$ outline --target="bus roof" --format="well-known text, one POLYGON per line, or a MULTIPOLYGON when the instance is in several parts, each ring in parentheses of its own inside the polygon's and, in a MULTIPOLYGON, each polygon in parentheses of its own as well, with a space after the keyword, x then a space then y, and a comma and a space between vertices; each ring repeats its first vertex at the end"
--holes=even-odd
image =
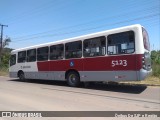
POLYGON ((45 44, 40 44, 36 45, 23 48, 16 49, 11 51, 11 53, 12 53, 25 50, 37 48, 42 47, 54 45, 59 44, 63 44, 68 42, 72 42, 74 41, 87 39, 98 36, 101 36, 107 33, 111 34, 116 33, 122 31, 120 30, 128 29, 128 30, 135 27, 143 27, 139 24, 134 24, 136 25, 132 25, 118 28, 107 30, 99 32, 89 34, 76 37, 64 39, 62 40, 58 40, 53 42, 43 43, 45 44))

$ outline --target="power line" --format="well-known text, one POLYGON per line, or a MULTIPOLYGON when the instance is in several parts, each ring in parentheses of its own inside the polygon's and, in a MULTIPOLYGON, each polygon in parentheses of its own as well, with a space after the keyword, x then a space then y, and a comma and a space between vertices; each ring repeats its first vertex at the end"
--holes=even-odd
POLYGON ((34 36, 32 37, 40 35, 45 34, 56 31, 56 32, 60 30, 74 28, 75 27, 82 26, 86 25, 84 26, 97 22, 104 20, 111 19, 115 18, 113 19, 118 18, 123 16, 127 17, 129 15, 130 17, 130 15, 138 12, 138 13, 142 11, 144 12, 147 11, 153 10, 157 10, 157 6, 153 6, 149 8, 136 11, 134 11, 127 13, 116 16, 107 17, 96 20, 88 21, 90 22, 82 23, 80 24, 67 27, 59 28, 60 29, 55 29, 43 32, 33 34, 17 37, 12 39, 20 39, 25 37, 29 37, 34 36))
MULTIPOLYGON (((29 35, 29 36, 35 36, 39 34, 44 34, 55 31, 57 32, 58 30, 61 30, 67 28, 69 29, 74 27, 80 27, 80 26, 84 26, 85 25, 86 28, 86 25, 89 25, 92 24, 100 20, 103 21, 103 20, 106 20, 107 18, 105 19, 105 18, 102 18, 103 19, 95 20, 95 21, 89 21, 89 22, 87 22, 84 24, 83 23, 78 25, 73 25, 73 26, 65 27, 65 28, 64 27, 59 29, 49 30, 49 31, 45 31, 45 32, 39 32, 39 33, 31 34, 31 35, 29 35)), ((122 18, 122 16, 127 16, 128 15, 128 16, 135 13, 142 14, 142 12, 139 11, 139 12, 138 11, 135 11, 131 13, 126 13, 121 15, 114 15, 114 16, 112 16, 112 19, 114 19, 114 18, 122 18)), ((30 16, 31 15, 33 16, 33 14, 35 14, 35 13, 40 13, 41 15, 44 15, 42 13, 44 13, 44 11, 46 11, 47 10, 48 11, 48 9, 50 8, 50 6, 47 7, 47 8, 45 7, 46 9, 44 9, 44 10, 43 9, 38 9, 37 10, 35 9, 35 11, 32 11, 32 14, 29 14, 29 17, 32 17, 30 16), (41 10, 43 10, 42 12, 41 10)), ((19 24, 19 23, 25 22, 26 20, 30 19, 28 17, 26 18, 26 16, 22 17, 17 16, 17 18, 18 20, 15 19, 15 20, 11 20, 13 22, 13 25, 15 23, 14 21, 16 20, 16 22, 20 20, 20 21, 22 21, 22 22, 19 22, 15 24, 19 24), (22 19, 24 20, 22 21, 22 19), (19 19, 19 18, 21 18, 19 19)), ((127 6, 130 6, 130 8, 133 8, 137 6, 137 2, 133 0, 130 0, 129 2, 127 2, 127 6)), ((112 7, 113 10, 115 8, 121 10, 124 9, 124 11, 128 11, 126 10, 126 7, 123 6, 116 6, 115 5, 112 7)), ((152 9, 152 10, 156 10, 157 8, 156 6, 155 7, 154 6, 150 9, 148 8, 146 10, 143 10, 143 14, 145 11, 147 12, 148 10, 150 13, 151 11, 149 11, 150 10, 152 9)), ((146 1, 143 4, 144 7, 145 5, 149 5, 151 2, 154 2, 154 1, 146 1)), ((20 36, 20 37, 17 37, 12 39, 19 39, 24 37, 28 37, 28 35, 27 36, 20 36)), ((44 22, 44 23, 42 21, 43 25, 48 24, 48 23, 44 22)), ((62 10, 62 9, 59 10, 59 9, 56 9, 56 11, 58 11, 59 12, 61 10, 62 10)), ((105 13, 106 14, 106 11, 103 11, 101 13, 105 13)), ((98 8, 98 10, 101 9, 101 7, 100 8, 98 8)), ((102 10, 104 9, 104 7, 102 7, 102 10)), ((111 19, 111 17, 108 17, 108 19, 110 18, 111 19)), ((13 33, 15 32, 15 30, 12 32, 13 33)), ((63 6, 63 10, 65 10, 63 6)), ((71 18, 75 16, 71 16, 71 18)), ((47 15, 49 12, 47 12, 47 15)), ((71 14, 69 14, 69 17, 71 14)), ((59 8, 62 6, 58 7, 59 8)), ((57 15, 54 14, 55 16, 57 15)), ((100 14, 98 14, 100 16, 100 14)), ((65 6, 68 7, 68 6, 65 6)), ((81 2, 82 3, 82 2, 81 2)), ((52 4, 52 3, 51 3, 52 4)), ((57 6, 57 5, 56 5, 57 6)), ((27 12, 26 12, 27 13, 27 12)), ((25 15, 25 14, 24 14, 25 15)), ((44 14, 45 15, 45 14, 44 14)), ((96 14, 95 14, 96 15, 96 14)), ((68 16, 68 15, 67 15, 68 16)), ((137 16, 137 15, 136 15, 137 16)), ((16 18, 16 17, 15 17, 16 18)))
MULTIPOLYGON (((30 40, 38 38, 50 37, 57 36, 65 35, 70 34, 81 32, 88 31, 100 28, 106 27, 107 26, 116 25, 129 22, 139 20, 143 20, 141 19, 135 19, 133 20, 123 21, 115 23, 110 24, 106 24, 99 26, 90 28, 82 29, 75 31, 76 30, 69 32, 60 33, 52 34, 43 35, 32 37, 26 38, 19 40, 13 41, 16 42, 30 40)), ((154 16, 150 16, 147 18, 147 19, 151 19, 153 18, 148 18, 150 17, 156 17, 154 16)))
MULTIPOLYGON (((36 16, 42 15, 40 16, 45 15, 50 13, 52 12, 46 12, 51 9, 49 8, 52 8, 52 10, 57 11, 63 10, 65 7, 68 7, 67 4, 60 4, 59 2, 59 5, 53 4, 55 2, 52 2, 46 6, 43 6, 39 8, 34 10, 35 11, 29 11, 29 12, 25 14, 23 14, 20 16, 15 17, 13 20, 9 20, 12 21, 8 24, 14 25, 12 24, 17 24, 17 20, 18 21, 19 21, 18 23, 22 23, 20 21, 22 21, 23 22, 27 20, 36 16), (16 22, 14 22, 15 20, 16 22), (28 17, 27 15, 28 14, 28 17)), ((62 1, 61 1, 62 3, 64 2, 62 1)))
POLYGON ((107 26, 116 25, 120 24, 134 21, 139 20, 141 20, 146 19, 144 20, 149 19, 153 19, 151 18, 156 17, 160 14, 156 13, 158 14, 152 14, 145 16, 140 17, 128 20, 118 22, 109 24, 105 24, 98 26, 90 28, 82 29, 75 31, 61 33, 53 34, 44 35, 38 36, 28 38, 20 39, 22 40, 11 41, 14 42, 25 41, 33 39, 47 37, 56 36, 70 34, 79 32, 91 30, 99 28, 103 28, 105 26, 106 27, 107 26))
POLYGON ((5 18, 1 20, 9 21, 8 20, 12 22, 7 22, 10 24, 14 23, 15 20, 17 23, 17 20, 24 19, 25 16, 28 15, 33 15, 35 13, 46 10, 46 8, 53 7, 53 5, 54 5, 56 1, 53 2, 53 0, 49 0, 51 1, 46 1, 48 2, 39 6, 40 7, 35 7, 31 9, 24 11, 21 12, 17 15, 9 17, 5 19, 5 18))
MULTIPOLYGON (((45 9, 40 9, 41 8, 35 9, 35 11, 29 11, 28 15, 30 16, 26 19, 27 21, 32 15, 33 17, 33 14, 41 13, 42 16, 42 12, 43 13, 47 10, 49 10, 49 8, 53 8, 53 6, 50 7, 41 7, 45 9), (46 9, 44 8, 48 8, 46 9), (31 14, 29 13, 31 12, 31 14)), ((14 24, 15 22, 14 21, 16 21, 17 23, 17 21, 21 21, 24 22, 25 20, 23 20, 27 17, 26 16, 25 14, 20 15, 22 16, 17 16, 16 18, 16 15, 14 20, 9 20, 12 21, 10 24, 14 24)), ((134 6, 136 7, 137 2, 133 0, 133 1, 128 2, 128 5, 127 6, 135 7, 134 6)), ((114 6, 113 9, 115 7, 116 9, 119 8, 120 10, 125 9, 126 9, 126 8, 122 6, 114 6)), ((64 10, 65 7, 69 7, 65 4, 65 6, 63 6, 63 9, 57 9, 55 10, 59 12, 60 10, 64 10)), ((152 1, 146 1, 143 3, 143 7, 146 3, 146 5, 150 3, 150 2, 154 2, 152 1)), ((51 12, 46 12, 44 15, 48 14, 49 13, 51 12)), ((20 23, 22 22, 18 22, 18 25, 20 23)), ((50 4, 52 4, 51 2, 50 4)), ((57 8, 57 5, 56 6, 57 8)))

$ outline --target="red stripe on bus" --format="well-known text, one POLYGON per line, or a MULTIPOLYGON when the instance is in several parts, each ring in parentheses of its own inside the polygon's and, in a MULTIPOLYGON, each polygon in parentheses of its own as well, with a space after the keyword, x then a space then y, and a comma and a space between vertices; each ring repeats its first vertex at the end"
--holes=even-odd
POLYGON ((88 58, 72 59, 66 60, 56 60, 37 62, 38 70, 39 71, 66 71, 70 69, 74 69, 78 71, 115 71, 132 70, 140 70, 142 67, 142 54, 133 54, 135 55, 130 55, 112 56, 106 56, 102 57, 88 58))

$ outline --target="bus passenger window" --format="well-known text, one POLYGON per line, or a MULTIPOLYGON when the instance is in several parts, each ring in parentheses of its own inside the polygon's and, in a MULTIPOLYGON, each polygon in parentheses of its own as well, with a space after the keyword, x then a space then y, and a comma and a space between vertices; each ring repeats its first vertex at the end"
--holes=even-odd
POLYGON ((36 49, 30 49, 32 50, 27 50, 27 62, 32 62, 36 61, 36 49))
POLYGON ((89 57, 100 56, 104 56, 106 53, 106 39, 103 35, 102 37, 98 37, 84 40, 84 43, 83 44, 84 48, 83 53, 84 57, 89 57))
POLYGON ((49 48, 47 47, 41 47, 43 48, 38 48, 37 51, 37 60, 40 61, 44 61, 48 60, 48 54, 49 48))
POLYGON ((66 59, 73 58, 81 58, 82 56, 82 41, 76 41, 74 42, 66 43, 65 46, 65 55, 66 59))
POLYGON ((26 61, 26 51, 20 51, 22 52, 18 52, 18 63, 22 63, 26 61))
POLYGON ((11 54, 10 61, 10 66, 12 66, 16 64, 16 54, 12 55, 11 54))
POLYGON ((129 31, 125 32, 119 33, 108 35, 107 39, 108 41, 108 48, 107 52, 109 55, 122 54, 129 54, 134 52, 135 50, 135 43, 134 32, 132 31, 129 31))
POLYGON ((50 60, 52 60, 63 59, 64 57, 64 45, 62 44, 58 44, 60 45, 54 45, 50 47, 50 60))

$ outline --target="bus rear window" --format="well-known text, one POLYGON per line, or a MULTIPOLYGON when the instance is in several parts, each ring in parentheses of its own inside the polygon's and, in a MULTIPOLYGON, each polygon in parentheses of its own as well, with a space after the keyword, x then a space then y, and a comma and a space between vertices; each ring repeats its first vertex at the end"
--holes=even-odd
POLYGON ((147 31, 143 28, 142 27, 142 31, 143 37, 144 47, 146 50, 150 50, 150 48, 149 37, 147 31))

